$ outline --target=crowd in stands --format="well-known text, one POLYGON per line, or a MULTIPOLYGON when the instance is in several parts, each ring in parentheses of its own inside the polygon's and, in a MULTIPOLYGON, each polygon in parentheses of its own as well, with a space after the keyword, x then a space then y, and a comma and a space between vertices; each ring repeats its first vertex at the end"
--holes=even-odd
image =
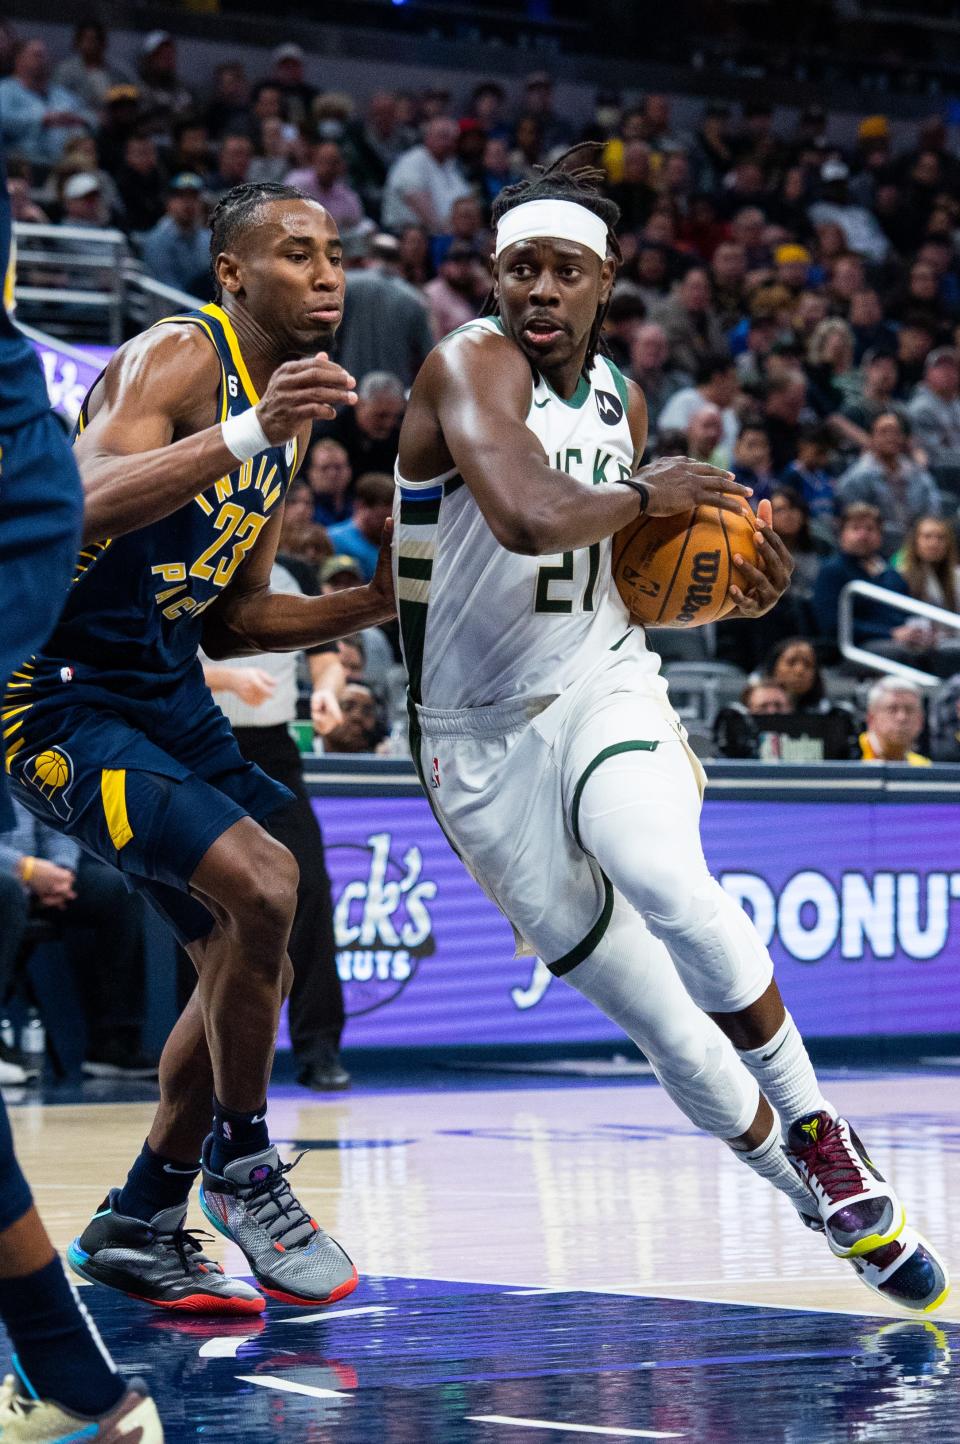
MULTIPOLYGON (((151 275, 194 296, 210 298, 208 216, 230 187, 252 181, 288 181, 325 205, 341 226, 349 275, 339 355, 360 383, 360 403, 318 430, 298 487, 288 501, 283 551, 302 586, 334 585, 370 576, 381 519, 389 510, 394 459, 407 390, 431 345, 480 311, 489 288, 490 205, 501 189, 581 140, 591 140, 619 210, 623 261, 604 325, 607 352, 644 390, 651 420, 647 456, 685 454, 730 467, 758 501, 767 498, 796 563, 795 584, 781 606, 754 628, 722 623, 710 638, 711 655, 756 672, 775 702, 781 682, 763 669, 772 648, 790 638, 807 638, 819 663, 837 664, 837 602, 845 583, 858 580, 958 611, 957 511, 960 500, 960 153, 940 115, 899 130, 883 113, 867 116, 837 145, 838 120, 815 108, 779 125, 769 107, 707 104, 689 129, 677 125, 668 97, 651 93, 633 103, 603 92, 588 115, 562 114, 548 73, 536 72, 514 89, 492 79, 458 95, 439 85, 419 93, 386 89, 361 97, 314 87, 301 48, 281 44, 258 76, 227 55, 211 76, 185 72, 174 36, 158 29, 144 38, 135 74, 114 65, 102 26, 79 25, 69 54, 55 57, 26 32, 0 51, 10 72, 0 79, 0 122, 16 219, 120 228, 151 275)), ((960 672, 960 635, 872 601, 856 606, 855 643, 947 679, 960 672)))

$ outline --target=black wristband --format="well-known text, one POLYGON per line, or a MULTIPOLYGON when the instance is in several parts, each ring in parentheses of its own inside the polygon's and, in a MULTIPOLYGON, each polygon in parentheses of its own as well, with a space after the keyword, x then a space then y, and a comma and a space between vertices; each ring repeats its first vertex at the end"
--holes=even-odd
POLYGON ((649 489, 646 484, 634 478, 619 478, 618 483, 629 487, 637 493, 641 500, 640 516, 645 515, 648 509, 649 501, 649 489))

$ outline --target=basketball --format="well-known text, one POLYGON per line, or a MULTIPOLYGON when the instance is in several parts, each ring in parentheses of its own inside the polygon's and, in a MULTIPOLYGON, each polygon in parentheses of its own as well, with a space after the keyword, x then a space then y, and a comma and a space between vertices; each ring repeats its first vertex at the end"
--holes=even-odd
POLYGON ((693 510, 670 516, 641 517, 624 528, 613 537, 612 568, 619 594, 634 618, 647 625, 695 627, 723 618, 735 605, 727 594, 731 582, 743 587, 746 583, 732 559, 738 553, 748 562, 757 565, 754 516, 746 510, 741 516, 703 503, 693 510))
POLYGON ((69 773, 67 762, 58 751, 44 751, 35 759, 34 768, 35 775, 42 784, 57 788, 61 787, 66 783, 69 773))

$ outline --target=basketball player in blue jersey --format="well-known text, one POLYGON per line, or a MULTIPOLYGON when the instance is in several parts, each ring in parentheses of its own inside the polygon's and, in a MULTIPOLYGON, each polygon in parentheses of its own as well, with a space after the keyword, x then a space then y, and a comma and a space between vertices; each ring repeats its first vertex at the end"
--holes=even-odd
POLYGON ((291 795, 242 758, 225 719, 204 685, 197 649, 216 659, 253 651, 296 650, 385 621, 394 614, 388 540, 370 585, 319 598, 270 593, 269 578, 280 531, 284 493, 304 451, 312 422, 356 401, 353 378, 326 356, 342 311, 345 279, 337 227, 323 208, 288 186, 237 187, 223 198, 212 216, 212 252, 219 302, 166 321, 121 347, 84 402, 75 449, 86 494, 83 541, 67 602, 47 644, 14 672, 4 702, 7 766, 14 791, 30 810, 119 868, 167 920, 195 963, 199 986, 169 1038, 160 1063, 161 1100, 152 1129, 122 1188, 112 1191, 67 1256, 82 1276, 165 1308, 255 1313, 265 1306, 260 1292, 221 1273, 183 1228, 189 1191, 202 1163, 201 1207, 216 1228, 239 1245, 263 1291, 286 1302, 317 1304, 341 1298, 355 1287, 358 1275, 347 1255, 297 1201, 267 1130, 266 1097, 280 1007, 292 979, 286 948, 296 903, 297 869, 292 857, 259 824, 291 795))
MULTIPOLYGON (((91 1443, 135 1436, 145 1444, 162 1444, 163 1432, 154 1406, 141 1383, 128 1387, 120 1377, 96 1330, 69 1283, 33 1203, 28 1185, 16 1159, 5 1105, 0 1098, 0 1314, 14 1348, 14 1373, 0 1386, 0 1440, 10 1444, 28 1440, 38 1444, 82 1437, 91 1443)), ((67 587, 80 535, 82 499, 79 475, 61 430, 51 414, 43 376, 31 347, 12 323, 14 268, 11 216, 3 158, 0 154, 0 435, 0 689, 23 656, 42 643, 55 622, 67 587)), ((13 818, 0 768, 0 830, 12 826, 13 818)))

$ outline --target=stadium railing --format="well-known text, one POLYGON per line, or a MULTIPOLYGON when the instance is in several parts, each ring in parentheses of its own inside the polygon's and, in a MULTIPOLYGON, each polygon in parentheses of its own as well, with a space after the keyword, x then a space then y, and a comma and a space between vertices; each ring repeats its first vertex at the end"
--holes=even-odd
POLYGON ((856 599, 860 597, 881 603, 885 606, 903 613, 905 617, 917 617, 937 626, 960 634, 960 615, 910 597, 906 597, 868 582, 854 581, 847 584, 841 592, 838 611, 838 647, 844 658, 866 669, 909 680, 925 688, 938 687, 942 680, 939 676, 908 664, 876 653, 856 645, 854 641, 854 616, 856 599))
POLYGON ((18 263, 16 297, 19 320, 51 335, 79 344, 120 345, 124 339, 173 311, 196 308, 204 303, 200 299, 148 277, 132 254, 126 236, 116 229, 19 223, 15 227, 18 263))

